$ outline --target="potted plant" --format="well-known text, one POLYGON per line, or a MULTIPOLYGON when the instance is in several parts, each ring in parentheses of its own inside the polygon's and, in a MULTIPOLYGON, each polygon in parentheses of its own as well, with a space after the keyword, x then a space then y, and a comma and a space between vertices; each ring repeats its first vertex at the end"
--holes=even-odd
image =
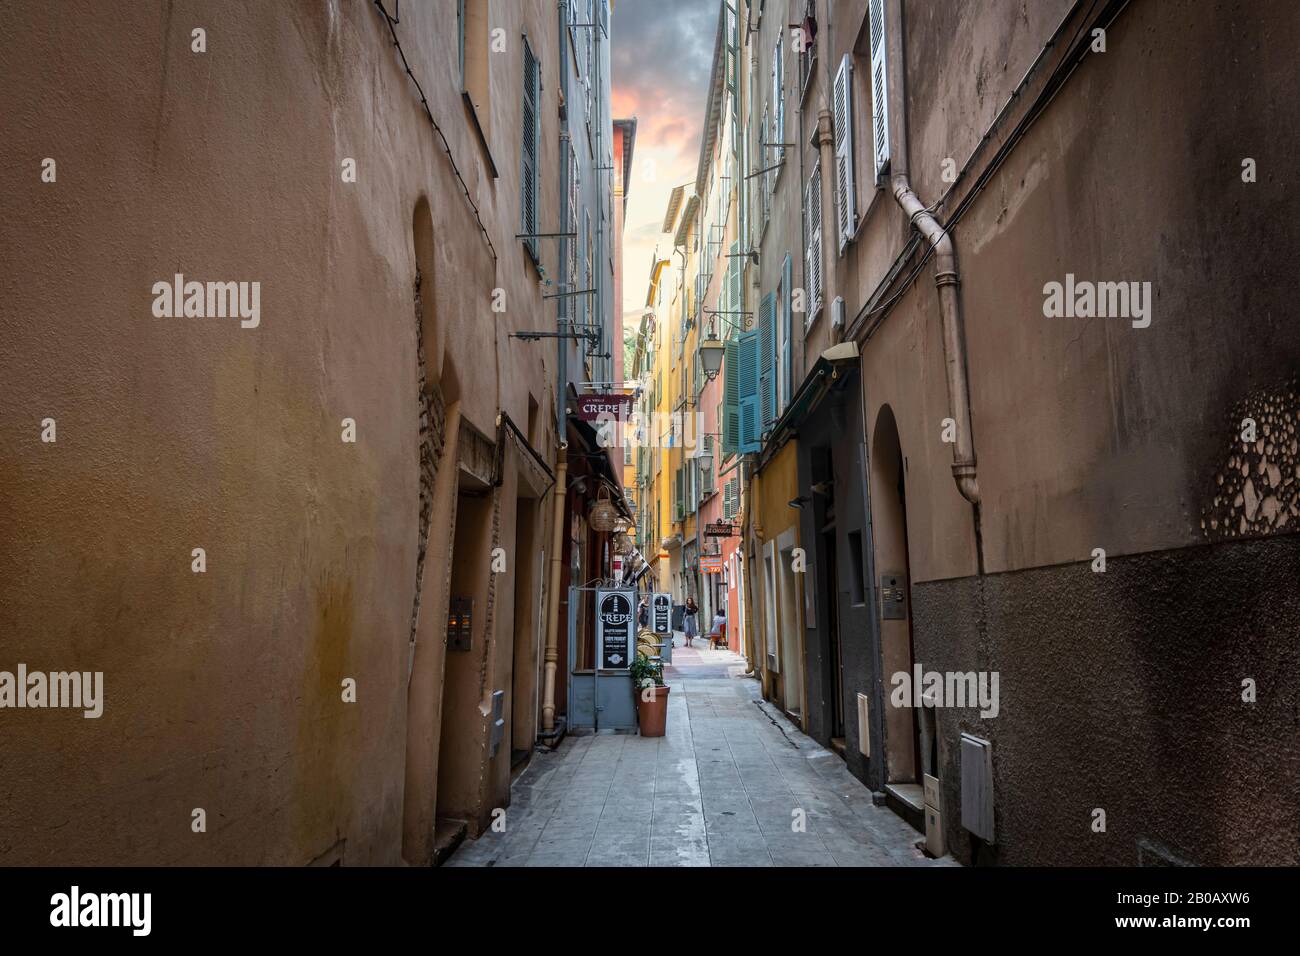
POLYGON ((630 674, 633 690, 637 695, 638 722, 641 735, 647 737, 661 737, 665 735, 667 702, 670 688, 664 684, 662 663, 653 661, 643 653, 639 653, 630 666, 630 674))

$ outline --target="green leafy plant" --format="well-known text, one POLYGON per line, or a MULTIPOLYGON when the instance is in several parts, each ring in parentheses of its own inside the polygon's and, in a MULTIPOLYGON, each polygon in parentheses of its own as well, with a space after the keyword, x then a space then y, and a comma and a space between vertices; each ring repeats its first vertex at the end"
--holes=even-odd
POLYGON ((638 690, 652 685, 657 686, 665 686, 662 662, 655 662, 643 653, 639 653, 630 666, 629 671, 634 689, 638 690))

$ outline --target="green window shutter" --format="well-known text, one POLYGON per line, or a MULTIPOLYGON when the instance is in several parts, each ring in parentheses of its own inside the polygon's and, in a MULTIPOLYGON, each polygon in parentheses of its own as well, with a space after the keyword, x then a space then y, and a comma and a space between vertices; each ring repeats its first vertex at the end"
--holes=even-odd
POLYGON ((724 343, 724 389, 722 418, 723 451, 725 455, 735 455, 740 445, 739 426, 740 382, 739 355, 738 340, 729 338, 724 343))
POLYGON ((762 299, 758 331, 759 339, 758 372, 758 390, 761 416, 759 423, 759 435, 776 417, 776 366, 775 343, 776 321, 775 313, 776 297, 774 293, 770 293, 762 299))
POLYGON ((738 405, 739 429, 739 452, 743 454, 757 452, 761 449, 760 392, 761 384, 760 361, 760 330, 740 334, 737 341, 739 389, 740 393, 738 405))
POLYGON ((775 417, 779 417, 789 400, 794 387, 792 357, 792 333, 793 329, 792 290, 793 273, 791 256, 787 253, 783 265, 783 283, 785 298, 781 320, 783 323, 782 354, 775 357, 779 363, 785 385, 780 396, 779 405, 775 405, 775 417))

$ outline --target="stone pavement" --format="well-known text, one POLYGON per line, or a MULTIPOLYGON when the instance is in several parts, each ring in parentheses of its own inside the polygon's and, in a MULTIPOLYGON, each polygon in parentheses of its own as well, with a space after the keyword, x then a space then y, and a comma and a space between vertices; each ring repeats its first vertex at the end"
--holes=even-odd
POLYGON ((677 647, 665 677, 671 688, 666 737, 657 739, 626 734, 570 735, 556 752, 537 752, 514 784, 504 832, 486 831, 477 841, 466 841, 444 866, 910 866, 957 865, 952 859, 930 860, 913 846, 921 836, 888 808, 873 806, 870 793, 836 756, 796 729, 774 706, 761 700, 757 680, 744 677, 744 660, 731 652, 710 650, 698 639, 694 648, 677 647), (801 833, 793 826, 796 810, 804 810, 807 828, 801 833))

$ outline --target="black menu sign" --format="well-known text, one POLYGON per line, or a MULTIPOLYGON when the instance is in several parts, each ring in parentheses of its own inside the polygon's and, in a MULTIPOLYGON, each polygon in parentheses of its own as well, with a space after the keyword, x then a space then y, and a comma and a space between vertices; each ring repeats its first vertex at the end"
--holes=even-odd
POLYGON ((597 590, 597 645, 599 662, 602 669, 628 669, 635 652, 634 635, 633 590, 605 590, 597 590))
POLYGON ((667 635, 671 633, 671 619, 672 605, 671 596, 665 592, 655 592, 652 597, 651 610, 651 617, 652 629, 656 635, 667 635))

